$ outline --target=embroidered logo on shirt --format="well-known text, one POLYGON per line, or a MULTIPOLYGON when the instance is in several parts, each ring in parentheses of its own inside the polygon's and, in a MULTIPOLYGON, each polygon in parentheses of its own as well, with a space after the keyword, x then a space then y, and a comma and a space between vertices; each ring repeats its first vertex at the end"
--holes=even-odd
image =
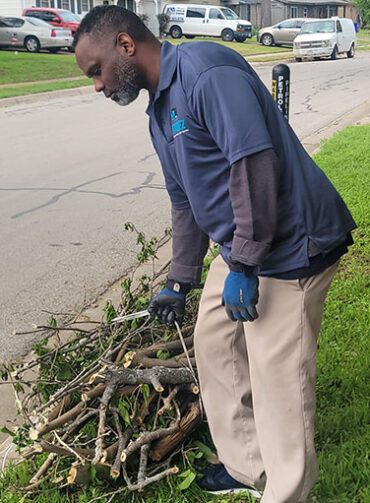
POLYGON ((172 109, 171 110, 171 118, 172 124, 171 126, 172 130, 173 138, 175 138, 181 134, 182 134, 189 131, 185 124, 185 121, 182 119, 178 119, 178 116, 175 108, 174 108, 172 109))

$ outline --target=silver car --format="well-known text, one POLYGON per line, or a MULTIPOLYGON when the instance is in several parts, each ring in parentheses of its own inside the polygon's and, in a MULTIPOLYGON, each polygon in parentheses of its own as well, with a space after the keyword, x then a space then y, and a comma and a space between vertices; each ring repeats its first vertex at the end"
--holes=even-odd
POLYGON ((293 18, 288 20, 283 21, 273 26, 265 27, 259 30, 257 40, 262 44, 266 46, 277 45, 282 45, 293 46, 293 41, 296 36, 300 31, 302 26, 305 22, 311 20, 307 18, 293 18))
POLYGON ((62 48, 68 48, 72 45, 73 37, 69 28, 62 28, 54 27, 39 19, 31 17, 25 17, 0 17, 0 47, 24 47, 30 52, 38 52, 42 49, 46 49, 52 52, 56 52, 62 48))

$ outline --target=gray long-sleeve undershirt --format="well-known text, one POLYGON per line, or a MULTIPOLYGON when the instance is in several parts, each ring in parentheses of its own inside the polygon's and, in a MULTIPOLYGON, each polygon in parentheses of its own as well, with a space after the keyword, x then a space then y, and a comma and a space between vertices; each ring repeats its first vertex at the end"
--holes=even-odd
MULTIPOLYGON (((274 235, 277 218, 277 198, 279 182, 279 164, 278 159, 273 149, 268 149, 241 159, 231 166, 229 189, 236 227, 234 234, 230 258, 235 261, 252 266, 261 265, 269 250, 274 235)), ((196 284, 200 282, 203 260, 208 248, 209 238, 196 224, 191 209, 187 208, 183 210, 172 209, 172 241, 173 255, 169 274, 169 278, 180 282, 196 284)))

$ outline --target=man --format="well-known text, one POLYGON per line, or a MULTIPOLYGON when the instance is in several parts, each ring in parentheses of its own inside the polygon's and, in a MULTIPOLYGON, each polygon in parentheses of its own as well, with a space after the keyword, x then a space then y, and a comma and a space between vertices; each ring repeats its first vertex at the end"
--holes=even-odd
POLYGON ((325 296, 341 256, 352 242, 350 232, 356 226, 344 203, 327 178, 308 156, 267 90, 247 62, 238 54, 217 44, 202 42, 173 46, 167 42, 161 44, 132 12, 113 6, 95 8, 85 16, 75 36, 76 59, 83 72, 94 80, 95 89, 122 106, 132 102, 143 88, 149 91, 150 134, 161 162, 172 206, 173 256, 166 286, 150 303, 149 310, 164 323, 182 322, 187 292, 199 284, 202 265, 209 238, 220 244, 220 256, 212 263, 203 292, 195 334, 195 349, 202 394, 210 429, 221 463, 207 471, 199 483, 202 488, 216 492, 253 486, 263 491, 262 503, 305 503, 317 476, 317 463, 314 450, 315 374, 317 340, 325 296))

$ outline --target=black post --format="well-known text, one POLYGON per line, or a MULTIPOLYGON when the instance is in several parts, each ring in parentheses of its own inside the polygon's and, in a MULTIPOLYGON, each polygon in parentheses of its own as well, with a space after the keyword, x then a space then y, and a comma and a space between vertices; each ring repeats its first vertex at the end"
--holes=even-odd
POLYGON ((280 110, 283 114, 286 119, 289 120, 289 109, 290 87, 290 68, 285 64, 278 64, 273 67, 272 76, 272 95, 280 110))

